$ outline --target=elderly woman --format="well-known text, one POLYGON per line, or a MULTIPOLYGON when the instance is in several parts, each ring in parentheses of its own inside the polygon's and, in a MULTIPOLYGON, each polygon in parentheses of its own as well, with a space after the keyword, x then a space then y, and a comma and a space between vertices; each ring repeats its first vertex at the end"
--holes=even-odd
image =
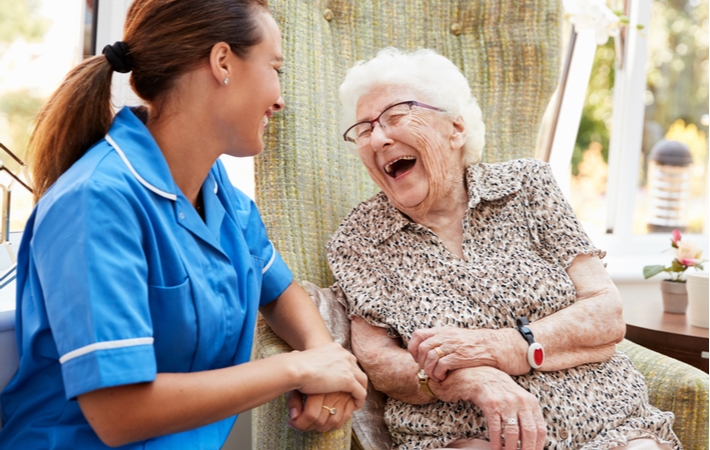
POLYGON ((644 379, 627 357, 614 349, 624 334, 621 300, 600 259, 605 253, 593 246, 554 181, 548 165, 537 160, 518 160, 496 164, 479 163, 485 133, 480 111, 465 78, 452 62, 428 49, 406 54, 392 48, 381 51, 374 59, 351 68, 339 91, 348 127, 343 138, 354 145, 370 175, 383 191, 354 208, 328 243, 328 258, 352 322, 352 349, 375 387, 388 395, 384 416, 396 449, 467 448, 578 449, 639 448, 658 449, 681 448, 672 430, 673 415, 649 406, 644 379))

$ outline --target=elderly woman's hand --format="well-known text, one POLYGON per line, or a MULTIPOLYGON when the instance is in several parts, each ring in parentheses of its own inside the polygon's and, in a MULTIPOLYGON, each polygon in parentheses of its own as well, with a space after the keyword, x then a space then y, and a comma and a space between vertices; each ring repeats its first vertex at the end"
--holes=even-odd
POLYGON ((489 367, 478 367, 455 370, 442 382, 430 380, 430 387, 439 399, 449 402, 455 402, 461 400, 469 400, 481 409, 488 424, 489 439, 493 449, 517 449, 520 440, 520 450, 541 450, 545 446, 547 429, 540 404, 537 398, 521 387, 508 375, 499 370, 489 367))
POLYGON ((429 329, 418 330, 413 333, 408 345, 408 350, 415 360, 430 378, 439 381, 446 379, 448 372, 460 368, 486 366, 496 368, 510 375, 518 375, 526 373, 530 370, 526 357, 527 343, 520 335, 517 330, 511 329, 494 330, 490 329, 466 329, 450 327, 437 327, 429 329))

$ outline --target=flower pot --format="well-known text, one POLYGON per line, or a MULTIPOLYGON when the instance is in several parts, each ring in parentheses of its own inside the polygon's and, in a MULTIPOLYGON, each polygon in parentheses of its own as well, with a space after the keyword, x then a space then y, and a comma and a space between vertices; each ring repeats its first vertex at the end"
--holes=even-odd
POLYGON ((661 289, 663 300, 664 311, 668 313, 681 314, 685 313, 688 306, 688 296, 685 282, 679 282, 667 280, 663 280, 661 283, 661 289))
POLYGON ((689 307, 688 314, 688 318, 691 325, 703 328, 709 328, 709 306, 708 308, 710 290, 709 285, 708 272, 688 272, 687 277, 687 286, 689 307))

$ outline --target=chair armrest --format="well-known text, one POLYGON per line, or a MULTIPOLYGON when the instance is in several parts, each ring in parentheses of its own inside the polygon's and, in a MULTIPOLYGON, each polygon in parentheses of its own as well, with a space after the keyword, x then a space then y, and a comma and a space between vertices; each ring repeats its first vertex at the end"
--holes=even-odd
POLYGON ((646 348, 627 340, 623 340, 617 347, 621 351, 626 354, 645 377, 648 390, 649 402, 663 411, 672 411, 675 415, 673 429, 685 448, 708 450, 708 374, 694 367, 646 348))
MULTIPOLYGON (((286 424, 289 418, 286 402, 286 394, 252 410, 252 447, 256 450, 345 450, 350 449, 351 441, 351 420, 340 428, 326 433, 314 432, 304 432, 290 428, 286 424)), ((256 326, 255 340, 252 355, 252 360, 264 358, 293 350, 286 343, 274 334, 260 314, 256 326)))

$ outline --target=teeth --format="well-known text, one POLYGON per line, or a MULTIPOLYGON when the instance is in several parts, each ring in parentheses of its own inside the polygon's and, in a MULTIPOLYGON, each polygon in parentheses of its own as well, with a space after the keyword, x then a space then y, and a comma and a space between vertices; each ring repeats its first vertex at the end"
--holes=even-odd
POLYGON ((384 168, 386 172, 386 173, 390 174, 392 171, 392 166, 397 162, 401 160, 413 160, 417 159, 413 156, 403 156, 387 164, 384 168))
POLYGON ((268 120, 269 120, 267 116, 264 116, 262 120, 263 125, 266 126, 268 124, 268 120))

